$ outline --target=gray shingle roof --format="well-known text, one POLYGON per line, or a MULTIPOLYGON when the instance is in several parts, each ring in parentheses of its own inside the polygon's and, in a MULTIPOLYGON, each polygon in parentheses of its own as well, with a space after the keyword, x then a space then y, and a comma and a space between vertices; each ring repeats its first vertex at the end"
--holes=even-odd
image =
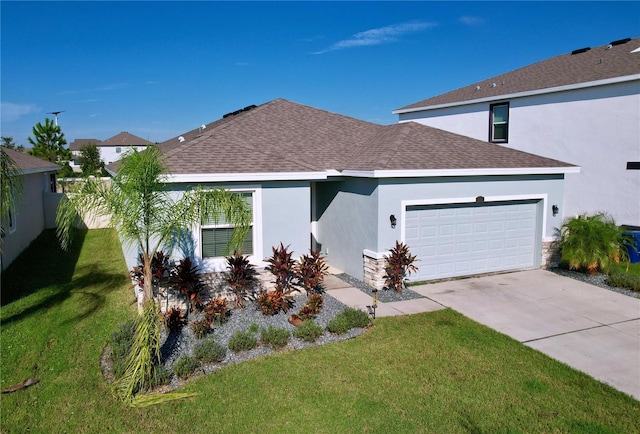
POLYGON ((92 143, 98 145, 102 142, 101 141, 97 139, 75 139, 69 146, 69 150, 74 151, 80 151, 81 147, 84 145, 92 143))
POLYGON ((566 163, 522 152, 411 122, 386 126, 370 123, 281 99, 277 99, 252 109, 209 124, 203 129, 182 134, 185 140, 181 142, 176 137, 158 145, 164 150, 169 173, 175 174, 204 174, 310 172, 323 172, 330 170, 412 170, 492 168, 555 168, 572 166, 566 163))
POLYGON ((593 48, 585 52, 573 54, 567 53, 500 75, 436 96, 399 108, 393 113, 408 110, 448 104, 485 98, 493 98, 497 99, 501 96, 592 82, 597 81, 640 74, 640 38, 636 38, 610 47, 609 44, 593 48))
POLYGON ((118 134, 101 142, 97 144, 102 147, 110 146, 114 147, 119 146, 123 147, 132 146, 144 146, 148 144, 148 140, 139 137, 134 135, 127 132, 122 132, 118 134))
POLYGON ((59 165, 27 154, 25 153, 2 147, 2 151, 6 153, 16 164, 21 169, 23 173, 34 173, 50 171, 57 171, 61 169, 59 165))

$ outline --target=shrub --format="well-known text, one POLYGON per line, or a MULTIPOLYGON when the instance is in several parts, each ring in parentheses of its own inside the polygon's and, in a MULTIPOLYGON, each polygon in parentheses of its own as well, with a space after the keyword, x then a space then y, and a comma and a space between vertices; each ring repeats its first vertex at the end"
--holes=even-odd
POLYGON ((610 274, 607 279, 607 284, 611 286, 616 287, 628 289, 634 291, 640 291, 640 276, 629 273, 622 272, 618 271, 610 274))
POLYGON ((176 361, 173 365, 173 371, 177 377, 183 380, 187 379, 200 367, 200 363, 194 358, 186 355, 181 355, 176 361))
POLYGON ((206 318, 204 319, 198 320, 191 322, 190 326, 196 338, 199 339, 203 338, 205 335, 211 331, 211 324, 206 318))
POLYGON ((342 312, 337 315, 327 324, 327 330, 333 333, 339 334, 343 334, 353 328, 363 328, 369 325, 369 315, 363 311, 355 308, 345 308, 342 312))
POLYGON ((249 331, 236 331, 231 337, 228 344, 229 348, 233 351, 237 351, 250 350, 256 348, 258 344, 257 338, 249 331))
POLYGON ((275 291, 267 291, 259 295, 257 302, 259 307, 263 314, 268 315, 274 315, 278 313, 282 307, 282 305, 287 303, 284 300, 284 296, 281 292, 275 291))
MULTIPOLYGON (((171 270, 171 265, 170 256, 160 250, 155 253, 151 260, 151 268, 152 278, 157 281, 161 281, 164 280, 171 270)), ((139 253, 138 260, 138 266, 134 266, 130 273, 132 279, 136 281, 141 287, 144 286, 144 273, 143 269, 144 259, 143 255, 139 253)))
POLYGON ((285 247, 281 242, 278 248, 272 246, 272 256, 264 260, 270 264, 265 268, 275 276, 275 286, 276 292, 286 294, 293 290, 295 275, 295 262, 292 258, 292 252, 287 251, 289 246, 285 247))
POLYGON ((295 273, 300 285, 304 287, 308 295, 314 293, 322 293, 322 283, 328 271, 328 267, 323 256, 321 256, 319 250, 312 250, 309 255, 304 255, 300 258, 299 262, 295 267, 295 273))
POLYGON ((263 345, 269 345, 273 348, 281 348, 285 346, 289 341, 290 335, 289 331, 283 328, 269 326, 266 328, 261 330, 261 341, 263 345))
POLYGON ((203 308, 205 315, 206 320, 211 324, 214 323, 220 325, 224 323, 228 320, 230 313, 228 306, 227 301, 224 297, 213 297, 203 308))
POLYGON ((385 259, 385 285, 384 289, 393 290, 400 293, 406 285, 405 282, 406 275, 418 270, 418 268, 412 264, 416 261, 416 256, 410 254, 408 247, 406 244, 396 241, 395 247, 390 250, 390 254, 385 259))
POLYGON ((307 342, 314 342, 322 335, 324 331, 322 327, 312 320, 305 320, 302 324, 293 331, 293 335, 297 338, 301 339, 307 342))
POLYGON ((250 264, 248 256, 244 256, 238 252, 234 252, 234 255, 226 257, 227 265, 227 271, 225 275, 225 279, 229 284, 236 297, 235 298, 235 307, 238 308, 244 307, 244 299, 249 291, 258 283, 257 272, 254 265, 250 264))
POLYGON ((135 330, 135 323, 133 319, 129 319, 127 322, 120 325, 118 330, 112 334, 108 342, 111 349, 110 360, 113 373, 116 378, 119 378, 125 373, 127 358, 131 350, 133 342, 135 330))
POLYGON ((204 363, 222 362, 226 355, 226 348, 212 340, 206 340, 197 344, 194 348, 194 354, 195 358, 204 363))
POLYGON ((186 321, 182 312, 180 308, 172 307, 162 316, 162 320, 164 324, 166 330, 171 333, 175 333, 180 332, 186 321))
POLYGON ((201 291, 204 289, 204 285, 201 280, 200 276, 197 272, 197 266, 192 263, 191 259, 188 257, 179 261, 177 265, 174 266, 172 277, 178 291, 185 295, 187 299, 188 309, 187 314, 195 309, 196 310, 200 310, 203 306, 203 301, 200 295, 201 291))
POLYGON ((314 293, 310 294, 306 303, 299 311, 298 316, 303 319, 310 319, 315 317, 319 313, 322 308, 323 304, 323 296, 320 294, 314 293))
POLYGON ((624 233, 624 229, 617 226, 612 218, 604 213, 597 213, 590 216, 585 214, 577 217, 569 218, 564 221, 560 230, 560 244, 562 251, 562 261, 567 264, 570 269, 584 271, 590 274, 594 274, 599 271, 608 271, 610 264, 628 260, 628 254, 625 245, 631 241, 630 236, 624 233))

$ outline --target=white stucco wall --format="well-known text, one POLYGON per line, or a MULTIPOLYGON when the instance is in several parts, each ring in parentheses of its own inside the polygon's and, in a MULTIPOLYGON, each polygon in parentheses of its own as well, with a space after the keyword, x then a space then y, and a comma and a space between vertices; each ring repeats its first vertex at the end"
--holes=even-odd
MULTIPOLYGON (((11 231, 7 230, 4 236, 2 246, 2 268, 4 269, 45 229, 44 193, 48 186, 50 172, 45 173, 38 173, 22 176, 23 182, 22 199, 15 211, 15 230, 11 231)), ((7 223, 3 222, 3 227, 7 223)))
MULTIPOLYGON (((588 212, 604 211, 610 213, 619 224, 640 225, 640 170, 626 170, 627 161, 640 161, 640 80, 542 95, 510 99, 509 140, 506 146, 581 166, 580 174, 567 174, 565 185, 565 199, 561 212, 566 217, 588 212)), ((490 102, 465 106, 445 108, 400 115, 400 122, 413 121, 458 133, 484 141, 488 140, 490 102)))

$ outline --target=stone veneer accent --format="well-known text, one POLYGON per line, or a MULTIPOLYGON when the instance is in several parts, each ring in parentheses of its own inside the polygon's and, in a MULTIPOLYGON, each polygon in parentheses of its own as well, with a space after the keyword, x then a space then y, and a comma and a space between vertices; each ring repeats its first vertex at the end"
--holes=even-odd
POLYGON ((561 261, 561 254, 560 243, 556 240, 557 241, 542 242, 542 247, 541 268, 547 269, 559 266, 561 261))
POLYGON ((382 255, 377 255, 375 257, 366 251, 363 255, 364 272, 364 276, 363 280, 365 284, 369 285, 378 289, 383 289, 385 281, 384 277, 385 271, 385 257, 376 257, 382 255))

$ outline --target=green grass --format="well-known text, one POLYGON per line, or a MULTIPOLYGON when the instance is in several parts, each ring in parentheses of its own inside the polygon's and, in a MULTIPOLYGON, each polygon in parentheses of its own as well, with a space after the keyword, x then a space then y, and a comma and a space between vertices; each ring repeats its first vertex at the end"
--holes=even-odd
POLYGON ((0 432, 15 432, 350 432, 588 432, 593 433, 640 432, 640 402, 450 310, 409 316, 376 319, 375 326, 357 339, 296 351, 285 352, 231 366, 189 383, 182 391, 200 393, 197 397, 143 409, 123 407, 111 394, 100 372, 99 358, 108 336, 126 319, 135 315, 135 305, 122 255, 112 231, 89 230, 76 251, 61 255, 51 232, 45 232, 25 254, 2 275, 0 386, 4 389, 28 377, 39 377, 40 383, 15 393, 1 395, 0 432))

